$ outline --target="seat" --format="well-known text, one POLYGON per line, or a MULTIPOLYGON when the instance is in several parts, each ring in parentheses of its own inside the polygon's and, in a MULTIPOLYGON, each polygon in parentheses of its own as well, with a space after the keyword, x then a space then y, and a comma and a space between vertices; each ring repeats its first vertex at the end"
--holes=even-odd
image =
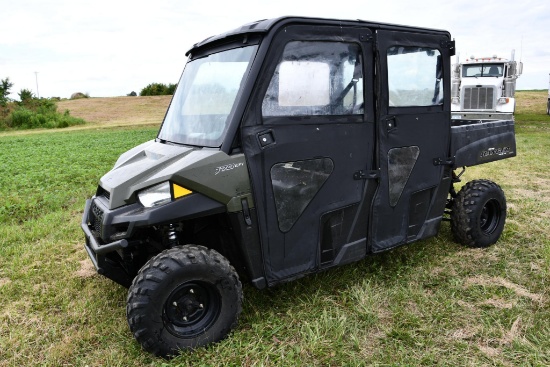
POLYGON ((497 66, 491 66, 489 70, 488 76, 499 76, 500 74, 499 70, 497 66))

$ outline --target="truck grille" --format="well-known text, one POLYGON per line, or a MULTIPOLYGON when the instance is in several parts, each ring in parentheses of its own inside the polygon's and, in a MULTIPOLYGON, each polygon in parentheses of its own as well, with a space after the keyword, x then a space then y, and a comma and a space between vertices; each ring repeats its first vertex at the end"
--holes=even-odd
POLYGON ((103 211, 93 202, 92 201, 91 210, 91 214, 92 214, 89 218, 91 224, 94 230, 94 231, 98 233, 98 235, 101 235, 103 227, 103 211))
POLYGON ((494 87, 464 87, 463 106, 463 110, 494 110, 494 87))

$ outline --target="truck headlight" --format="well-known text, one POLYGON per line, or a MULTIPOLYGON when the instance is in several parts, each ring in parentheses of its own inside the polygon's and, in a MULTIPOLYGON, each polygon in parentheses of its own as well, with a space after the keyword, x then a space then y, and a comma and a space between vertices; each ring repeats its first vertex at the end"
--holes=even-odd
POLYGON ((183 187, 173 183, 167 181, 157 185, 151 187, 141 191, 137 195, 139 200, 144 207, 155 207, 163 205, 168 203, 173 200, 187 195, 193 192, 183 187))
POLYGON ((509 98, 504 97, 500 97, 498 100, 498 103, 501 104, 505 104, 509 103, 509 98))

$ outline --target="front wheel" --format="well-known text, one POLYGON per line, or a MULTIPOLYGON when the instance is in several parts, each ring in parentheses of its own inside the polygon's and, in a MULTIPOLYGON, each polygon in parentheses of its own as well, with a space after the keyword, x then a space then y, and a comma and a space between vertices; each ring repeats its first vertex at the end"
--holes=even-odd
POLYGON ((149 260, 138 273, 129 290, 127 304, 127 316, 130 329, 135 337, 145 350, 155 355, 167 358, 176 354, 181 350, 187 350, 213 343, 222 339, 235 327, 242 308, 242 287, 235 270, 223 256, 214 250, 199 246, 187 245, 166 250, 149 260))
POLYGON ((550 115, 550 100, 548 100, 547 105, 547 115, 550 115))
POLYGON ((462 244, 472 247, 487 247, 497 242, 503 230, 506 217, 506 202, 504 194, 501 188, 494 182, 487 180, 474 180, 464 185, 455 198, 453 203, 451 215, 451 228, 457 240, 462 244))

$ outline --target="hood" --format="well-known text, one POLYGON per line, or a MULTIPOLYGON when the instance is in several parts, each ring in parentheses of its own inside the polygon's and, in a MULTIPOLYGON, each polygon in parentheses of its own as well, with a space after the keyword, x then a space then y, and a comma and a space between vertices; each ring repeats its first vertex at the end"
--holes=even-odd
POLYGON ((253 205, 251 194, 250 182, 245 158, 242 153, 229 156, 217 148, 202 148, 173 145, 153 141, 149 141, 136 147, 121 155, 112 170, 103 176, 100 181, 100 186, 109 193, 109 209, 113 209, 136 202, 136 192, 152 186, 169 180, 196 192, 203 194, 236 210, 241 198, 246 197, 250 205, 253 205))
POLYGON ((169 179, 169 173, 160 176, 157 174, 164 171, 174 162, 190 154, 199 149, 197 148, 169 145, 157 142, 153 140, 142 144, 121 155, 112 169, 100 179, 100 186, 110 193, 110 208, 112 209, 135 201, 133 195, 135 191, 140 189, 145 188, 169 179))

